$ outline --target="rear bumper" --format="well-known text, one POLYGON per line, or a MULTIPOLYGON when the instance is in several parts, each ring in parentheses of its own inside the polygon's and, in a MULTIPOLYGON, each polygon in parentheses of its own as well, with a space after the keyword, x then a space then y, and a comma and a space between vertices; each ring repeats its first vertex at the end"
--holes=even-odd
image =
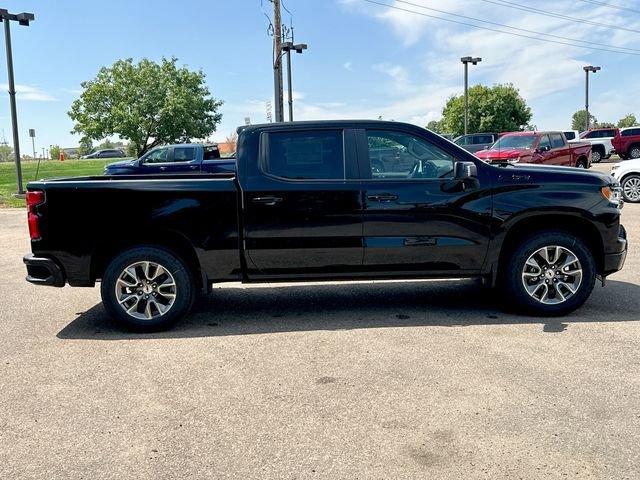
POLYGON ((58 287, 63 287, 65 284, 65 276, 63 271, 55 261, 49 258, 37 257, 32 254, 28 254, 23 257, 23 262, 25 263, 27 270, 26 280, 31 283, 38 285, 42 285, 58 287))
POLYGON ((625 262, 628 249, 627 235, 624 226, 620 225, 619 235, 617 241, 618 244, 617 253, 606 254, 604 257, 604 268, 603 275, 606 276, 618 271, 622 269, 625 262))

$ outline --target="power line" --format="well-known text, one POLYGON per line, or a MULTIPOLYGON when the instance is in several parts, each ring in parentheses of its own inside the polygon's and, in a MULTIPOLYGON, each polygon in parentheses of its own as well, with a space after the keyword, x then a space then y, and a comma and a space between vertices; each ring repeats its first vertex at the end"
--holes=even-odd
POLYGON ((517 3, 504 0, 500 0, 496 1, 492 0, 481 0, 483 2, 529 12, 541 15, 563 19, 578 23, 582 23, 604 28, 627 31, 635 33, 640 33, 640 30, 631 29, 621 26, 598 22, 586 19, 579 18, 535 8, 517 3))
MULTIPOLYGON (((460 25, 486 30, 499 33, 551 43, 576 47, 581 48, 631 55, 640 56, 640 53, 635 53, 632 51, 622 51, 620 47, 611 46, 612 48, 591 47, 586 45, 582 45, 568 42, 575 41, 584 42, 580 40, 565 39, 568 41, 553 40, 536 36, 526 35, 483 26, 428 14, 380 2, 373 0, 363 0, 365 2, 401 11, 460 25)), ((537 35, 550 35, 537 32, 531 32, 537 35)), ((449 15, 460 16, 455 14, 448 13, 449 15)), ((478 20, 474 20, 487 23, 483 20, 478 20)), ((507 26, 507 28, 516 28, 507 26)))
POLYGON ((546 36, 568 41, 583 43, 619 50, 628 50, 632 52, 636 52, 640 54, 640 50, 632 48, 614 46, 616 45, 603 44, 599 42, 595 42, 556 35, 555 34, 539 32, 490 21, 477 18, 449 12, 429 7, 428 7, 405 0, 395 0, 399 3, 407 4, 415 7, 437 12, 440 13, 470 20, 500 27, 507 28, 532 34, 546 36))
POLYGON ((640 14, 640 10, 637 10, 626 7, 621 6, 608 3, 594 0, 579 0, 585 3, 588 3, 605 7, 620 10, 627 11, 640 14))

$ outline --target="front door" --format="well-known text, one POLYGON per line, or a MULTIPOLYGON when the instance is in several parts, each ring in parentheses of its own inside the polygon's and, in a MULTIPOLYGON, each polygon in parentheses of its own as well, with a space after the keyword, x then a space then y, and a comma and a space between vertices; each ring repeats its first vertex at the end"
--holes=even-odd
POLYGON ((550 133, 549 136, 551 140, 552 150, 555 154, 554 159, 554 164, 561 166, 572 166, 572 160, 571 149, 566 143, 561 133, 550 133))
POLYGON ((142 165, 145 173, 157 174, 168 173, 195 173, 199 171, 200 167, 200 163, 197 157, 197 150, 195 146, 186 146, 162 147, 153 150, 142 159, 142 165))
POLYGON ((247 253, 248 277, 319 277, 348 275, 362 266, 363 253, 360 185, 357 176, 354 136, 353 131, 340 129, 306 130, 275 129, 261 134, 259 167, 254 173, 249 172, 243 195, 245 248, 247 253))
POLYGON ((454 179, 454 165, 457 160, 455 151, 430 140, 428 134, 404 130, 400 127, 396 130, 359 130, 358 148, 363 180, 364 224, 364 269, 384 275, 392 275, 403 272, 438 274, 473 273, 481 269, 487 251, 490 228, 491 196, 487 194, 490 184, 488 176, 467 183, 454 179), (394 151, 394 161, 375 169, 371 163, 380 149, 394 151))

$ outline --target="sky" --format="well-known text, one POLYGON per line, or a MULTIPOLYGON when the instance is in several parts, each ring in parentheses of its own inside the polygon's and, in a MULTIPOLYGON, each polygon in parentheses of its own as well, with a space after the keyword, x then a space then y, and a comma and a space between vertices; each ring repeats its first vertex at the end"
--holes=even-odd
MULTIPOLYGON (((572 44, 558 36, 589 42, 587 48, 546 42, 484 30, 379 5, 363 0, 282 0, 292 15, 283 10, 283 23, 294 26, 295 42, 309 44, 307 52, 293 56, 293 94, 296 120, 343 118, 382 118, 422 125, 440 118, 446 98, 463 92, 463 67, 459 59, 470 54, 484 60, 470 69, 470 84, 513 83, 533 110, 532 122, 540 129, 569 129, 573 112, 584 107, 584 65, 601 65, 603 69, 590 78, 591 112, 601 121, 616 121, 630 112, 640 116, 638 85, 640 55, 640 2, 605 1, 634 11, 617 9, 583 0, 407 0, 374 0, 381 3, 441 18, 503 30, 497 23, 521 29, 510 32, 537 37, 523 30, 557 36, 544 38, 572 44), (514 4, 594 22, 598 26, 512 8, 514 4), (612 45, 637 55, 607 51, 612 45), (457 14, 484 21, 471 20, 446 14, 457 14)), ((77 145, 79 137, 70 133, 74 125, 67 114, 71 104, 81 93, 81 82, 92 79, 100 68, 122 58, 159 60, 163 57, 178 57, 178 63, 204 72, 212 95, 223 101, 223 120, 210 139, 222 141, 249 117, 252 123, 266 122, 266 101, 273 101, 272 38, 267 33, 273 5, 267 0, 185 0, 181 2, 125 0, 94 1, 80 0, 5 0, 3 7, 14 13, 25 11, 34 13, 37 19, 28 27, 11 24, 18 106, 18 118, 22 154, 33 152, 27 129, 36 128, 36 151, 54 144, 69 148, 77 145)), ((4 49, 0 47, 0 132, 11 144, 11 129, 4 49)))

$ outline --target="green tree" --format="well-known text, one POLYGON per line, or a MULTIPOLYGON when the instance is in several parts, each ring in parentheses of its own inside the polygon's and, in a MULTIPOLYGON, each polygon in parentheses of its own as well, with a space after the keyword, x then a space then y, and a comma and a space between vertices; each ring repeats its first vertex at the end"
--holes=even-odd
POLYGON ((132 59, 119 60, 110 67, 102 67, 94 79, 82 83, 83 91, 79 99, 73 102, 68 116, 75 122, 73 133, 79 133, 92 139, 98 140, 115 134, 134 143, 138 157, 158 144, 179 142, 194 138, 205 138, 214 132, 222 117, 218 110, 222 103, 211 96, 205 81, 205 74, 200 71, 195 72, 176 65, 177 59, 163 59, 159 64, 144 58, 135 65, 132 59))
POLYGON ((637 121, 635 115, 631 113, 625 116, 618 121, 617 126, 619 128, 623 128, 632 127, 637 125, 637 121))
MULTIPOLYGON (((531 110, 514 86, 510 84, 499 84, 492 87, 477 85, 470 88, 468 92, 469 98, 469 108, 468 133, 485 132, 518 131, 528 124, 532 116, 531 110)), ((464 134, 464 95, 450 97, 444 107, 442 124, 445 131, 456 135, 464 134)))
POLYGON ((428 129, 436 133, 444 133, 444 128, 443 121, 442 119, 440 120, 433 120, 429 122, 428 123, 426 127, 428 129))
POLYGON ((81 156, 86 155, 92 152, 93 148, 93 144, 91 139, 87 137, 82 137, 79 143, 78 151, 78 155, 81 156))
POLYGON ((13 154, 13 150, 11 146, 6 144, 0 144, 0 162, 8 162, 13 160, 14 158, 13 154))
MULTIPOLYGON (((585 130, 586 126, 586 110, 582 109, 575 112, 572 116, 572 129, 576 130, 581 131, 585 130)), ((598 124, 596 117, 590 113, 589 116, 590 120, 590 124, 592 127, 598 124)))
POLYGON ((115 143, 108 139, 105 139, 102 143, 98 145, 97 149, 101 150, 104 149, 111 149, 115 148, 115 143))
POLYGON ((605 122, 599 123, 601 122, 597 122, 595 125, 596 128, 615 128, 616 126, 614 123, 610 122, 605 122))
POLYGON ((59 158, 60 152, 61 150, 59 146, 57 145, 52 145, 50 148, 49 152, 50 154, 50 158, 53 160, 58 160, 59 158))

